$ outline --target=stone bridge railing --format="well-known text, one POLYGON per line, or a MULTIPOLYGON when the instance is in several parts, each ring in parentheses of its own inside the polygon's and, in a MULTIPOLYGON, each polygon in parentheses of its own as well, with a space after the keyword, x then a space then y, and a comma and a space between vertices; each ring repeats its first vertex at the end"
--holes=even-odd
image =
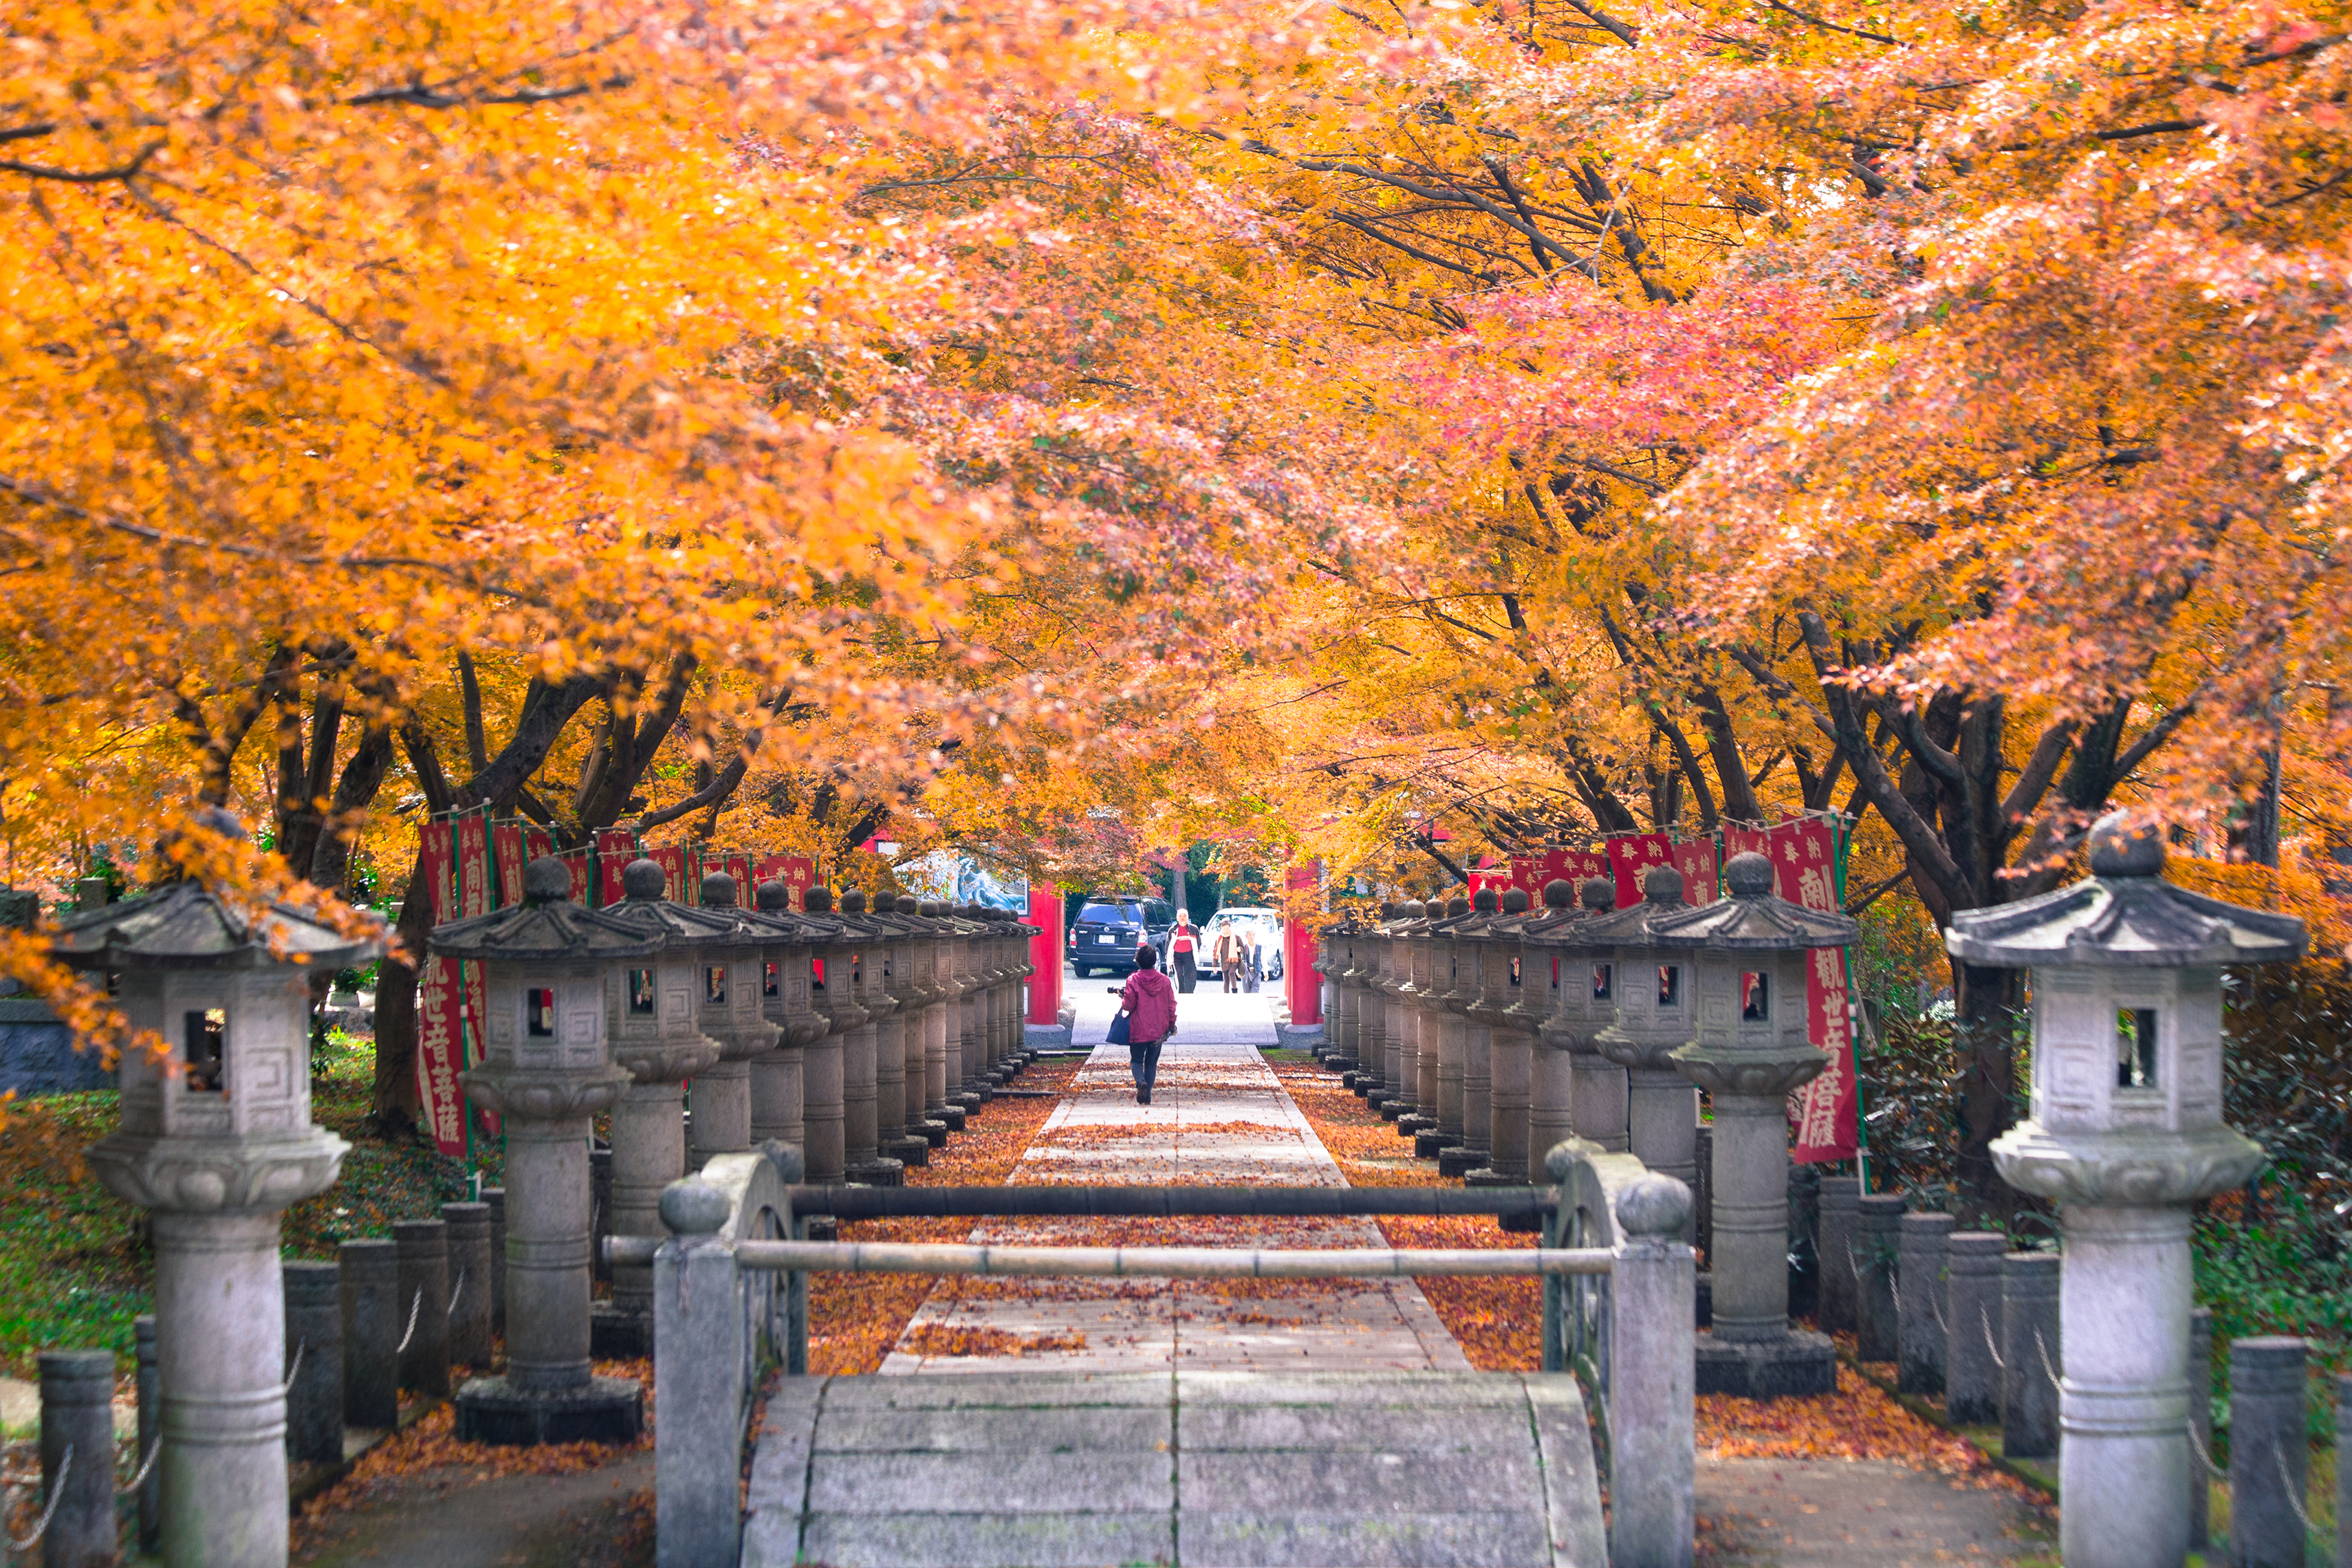
POLYGON ((1596 1455, 1611 1486, 1610 1561, 1620 1568, 1685 1568, 1693 1544, 1695 1262, 1682 1239, 1692 1199, 1682 1183, 1646 1172, 1638 1160, 1572 1141, 1552 1150, 1546 1167, 1557 1184, 1538 1189, 935 1188, 863 1195, 860 1189, 800 1189, 805 1203, 837 1213, 883 1204, 894 1214, 989 1215, 1071 1209, 1092 1213, 1477 1213, 1534 1215, 1544 1226, 1540 1247, 1462 1250, 1034 1247, 805 1242, 793 1210, 799 1152, 773 1142, 758 1153, 721 1155, 662 1194, 669 1241, 617 1238, 606 1245, 614 1261, 653 1264, 655 1280, 657 1561, 660 1568, 719 1568, 738 1562, 741 1525, 740 1477, 753 1405, 767 1372, 805 1373, 806 1273, 835 1270, 1076 1277, 1303 1278, 1525 1275, 1545 1281, 1544 1370, 1579 1373, 1601 1431, 1596 1455))

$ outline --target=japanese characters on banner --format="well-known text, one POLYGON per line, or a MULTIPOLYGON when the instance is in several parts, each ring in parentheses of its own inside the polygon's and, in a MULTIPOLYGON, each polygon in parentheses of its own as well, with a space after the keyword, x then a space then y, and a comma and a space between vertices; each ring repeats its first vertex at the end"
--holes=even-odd
POLYGON ((591 893, 593 883, 593 856, 590 849, 583 847, 563 851, 560 858, 570 871, 572 879, 571 900, 584 907, 592 904, 591 893))
MULTIPOLYGON (((488 913, 499 904, 491 858, 491 826, 485 811, 478 810, 455 818, 457 919, 488 913)), ((479 1065, 488 1052, 482 1022, 487 1013, 486 974, 480 963, 464 963, 458 965, 461 989, 461 1031, 465 1066, 479 1065)), ((482 1111, 483 1126, 495 1132, 497 1125, 494 1114, 482 1111)))
POLYGON ((551 837, 545 829, 533 826, 526 826, 523 829, 526 863, 530 859, 536 859, 554 853, 551 837))
MULTIPOLYGON (((464 1104, 457 1076, 463 1064, 460 977, 456 967, 436 954, 428 954, 418 974, 416 1075, 420 1101, 437 1149, 444 1154, 462 1157, 466 1149, 464 1104)), ((454 917, 456 907, 456 826, 447 819, 427 822, 420 827, 419 872, 425 879, 435 925, 454 917)))
POLYGON ((623 872, 626 865, 637 856, 636 839, 633 832, 626 828, 608 827, 597 829, 594 835, 596 907, 603 907, 617 904, 624 899, 623 872))
POLYGON ((1643 879, 1650 869, 1673 864, 1673 847, 1665 834, 1648 834, 1610 837, 1605 841, 1610 869, 1616 884, 1618 908, 1628 908, 1643 900, 1643 879))
POLYGON ((1543 888, 1551 880, 1564 879, 1578 887, 1588 879, 1611 875, 1605 850, 1555 848, 1545 849, 1539 856, 1514 858, 1511 862, 1512 883, 1528 890, 1532 903, 1541 904, 1543 888))
POLYGON ((523 899, 525 865, 533 856, 527 848, 526 832, 520 821, 502 820, 491 826, 490 847, 496 877, 498 908, 513 908, 520 905, 523 899))
MULTIPOLYGON (((1807 993, 1810 1041, 1830 1054, 1831 1066, 1791 1096, 1792 1158, 1801 1163, 1854 1159, 1858 1150, 1858 1090, 1846 956, 1843 949, 1824 948, 1810 952, 1807 993)), ((1760 835, 1775 868, 1776 892, 1805 907, 1826 911, 1840 908, 1838 865, 1841 846, 1830 822, 1815 817, 1783 823, 1760 835)))
POLYGON ((664 898, 673 902, 692 903, 698 900, 688 896, 687 849, 681 843, 649 847, 644 851, 646 858, 652 859, 662 868, 664 876, 664 898))
POLYGON ((755 864, 755 875, 758 881, 782 880, 791 892, 790 908, 803 909, 806 893, 816 882, 816 865, 812 858, 782 854, 768 854, 758 858, 755 864))
POLYGON ((1714 902, 1718 895, 1718 872, 1715 845, 1710 837, 1680 840, 1672 846, 1671 864, 1683 875, 1685 904, 1695 906, 1714 902))

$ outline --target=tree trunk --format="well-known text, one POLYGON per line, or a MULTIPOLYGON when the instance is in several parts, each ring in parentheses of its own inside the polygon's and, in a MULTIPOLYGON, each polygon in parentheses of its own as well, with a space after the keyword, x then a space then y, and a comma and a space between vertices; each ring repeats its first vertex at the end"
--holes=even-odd
POLYGON ((1956 1063, 1961 1074, 1956 1173, 1964 1208, 1961 1223, 1968 1226, 2011 1218, 2018 1194, 1998 1177, 1990 1152, 1990 1143, 2011 1125, 2015 1032, 2023 1004, 2022 973, 2013 969, 1955 962, 1953 967, 1957 995, 1956 1063))
MULTIPOLYGON (((390 954, 382 961, 376 995, 376 1058, 371 1114, 380 1132, 387 1136, 417 1126, 422 1107, 415 1079, 417 967, 390 954)), ((404 951, 421 960, 432 925, 431 896, 420 865, 413 871, 394 929, 404 951)))

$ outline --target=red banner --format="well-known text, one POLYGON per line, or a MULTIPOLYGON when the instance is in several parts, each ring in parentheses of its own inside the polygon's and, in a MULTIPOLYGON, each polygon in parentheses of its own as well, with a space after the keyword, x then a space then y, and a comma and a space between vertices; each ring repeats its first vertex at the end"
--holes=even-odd
POLYGON ((524 869, 530 856, 526 848, 526 833, 521 822, 509 820, 494 823, 491 829, 491 849, 496 879, 498 908, 518 908, 523 900, 524 869))
POLYGON ((646 856, 662 867, 664 874, 663 898, 674 902, 690 903, 698 900, 688 897, 687 874, 687 850, 683 845, 667 845, 650 847, 645 851, 646 856))
POLYGON ((1611 837, 1605 840, 1610 870, 1615 880, 1617 906, 1624 909, 1643 900, 1643 878, 1651 868, 1672 864, 1672 845, 1664 834, 1648 834, 1611 837))
POLYGON ((551 837, 546 830, 534 826, 525 826, 524 830, 524 847, 526 861, 554 854, 551 837))
POLYGON ((596 871, 597 904, 601 907, 615 904, 624 900, 623 872, 626 865, 638 857, 635 836, 627 828, 598 828, 594 835, 596 871))
POLYGON ((811 858, 781 854, 768 854, 759 858, 756 864, 756 881, 782 880, 791 891, 790 908, 797 909, 804 907, 804 895, 816 882, 815 862, 811 858))
MULTIPOLYGON (((1845 952, 1824 947, 1809 952, 1807 987, 1809 1040, 1830 1054, 1830 1067, 1791 1096, 1792 1158, 1800 1163, 1853 1159, 1858 1148, 1858 1095, 1845 952)), ((1817 817, 1776 826, 1765 835, 1776 869, 1776 891, 1810 910, 1835 910, 1838 907, 1834 837, 1830 823, 1817 817)))
MULTIPOLYGON (((485 811, 478 810, 455 818, 456 874, 459 918, 489 913, 499 901, 491 861, 491 826, 485 811)), ((487 1012, 486 975, 480 963, 465 963, 458 964, 462 1006, 461 1018, 465 1061, 467 1066, 478 1065, 487 1056, 482 1023, 487 1012)), ((478 1112, 483 1127, 495 1135, 498 1123, 494 1113, 478 1112)))
POLYGON ((1715 844, 1707 837, 1678 841, 1672 847, 1672 864, 1684 876, 1685 903, 1694 906, 1714 902, 1718 895, 1718 876, 1715 844))
POLYGON ((1610 876, 1607 856, 1602 850, 1554 847, 1544 850, 1538 856, 1516 858, 1510 861, 1513 883, 1528 890, 1532 903, 1541 905, 1543 887, 1551 880, 1565 879, 1580 891, 1581 882, 1591 878, 1610 876))
MULTIPOLYGON (((421 1106, 437 1149, 445 1154, 462 1157, 466 1149, 463 1103, 456 1076, 462 1064, 461 1001, 457 967, 428 954, 418 976, 415 1073, 421 1106)), ((420 827, 418 868, 427 888, 436 926, 453 917, 457 900, 455 872, 457 834, 451 821, 428 821, 420 827)))
POLYGON ((588 848, 578 848, 563 852, 561 857, 571 873, 572 882, 571 900, 584 906, 590 904, 593 881, 593 854, 588 848))
MULTIPOLYGON (((1770 856, 1771 848, 1766 830, 1726 825, 1723 830, 1726 858, 1743 853, 1753 852, 1770 856)), ((1775 893, 1786 897, 1778 887, 1776 879, 1775 893)))

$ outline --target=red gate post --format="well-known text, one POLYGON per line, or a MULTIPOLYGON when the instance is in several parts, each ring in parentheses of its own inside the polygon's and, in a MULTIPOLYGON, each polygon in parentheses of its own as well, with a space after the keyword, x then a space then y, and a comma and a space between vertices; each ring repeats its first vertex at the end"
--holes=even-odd
POLYGON ((1302 903, 1299 893, 1319 894, 1320 860, 1310 860, 1289 867, 1286 884, 1292 896, 1286 900, 1284 969, 1291 1026, 1293 1030, 1319 1029, 1322 1021, 1320 973, 1313 967, 1318 957, 1316 931, 1324 900, 1318 896, 1302 903))
POLYGON ((1064 905, 1060 889, 1050 884, 1031 887, 1027 922, 1039 931, 1031 941, 1030 960, 1034 972, 1029 979, 1026 1024, 1034 1026, 1057 1027, 1064 997, 1065 937, 1064 905))

